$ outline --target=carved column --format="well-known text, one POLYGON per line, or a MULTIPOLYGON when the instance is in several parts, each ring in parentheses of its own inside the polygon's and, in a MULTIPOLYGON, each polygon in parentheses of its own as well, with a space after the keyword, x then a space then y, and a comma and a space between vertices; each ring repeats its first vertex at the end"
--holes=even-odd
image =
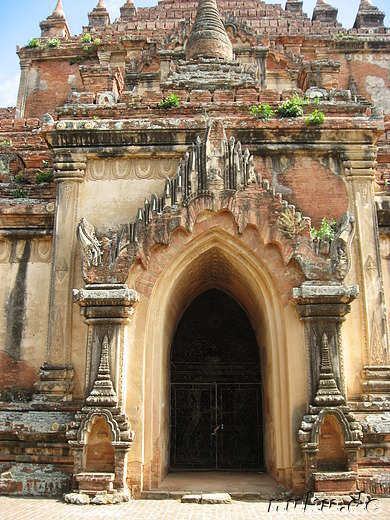
POLYGON ((32 61, 23 59, 20 63, 21 73, 18 94, 15 116, 16 120, 17 119, 23 118, 25 113, 25 107, 27 99, 29 77, 32 61))
POLYGON ((138 294, 123 284, 106 285, 102 284, 90 284, 84 289, 74 290, 74 301, 78 302, 88 328, 86 373, 85 383, 86 404, 76 416, 67 435, 68 441, 72 448, 74 459, 74 476, 81 490, 86 485, 91 493, 105 489, 107 478, 112 479, 115 490, 122 491, 126 489, 126 458, 134 437, 128 419, 124 413, 125 386, 123 378, 123 371, 125 366, 126 330, 133 312, 133 306, 138 300, 138 294), (108 476, 103 473, 108 471, 104 466, 105 460, 101 461, 102 467, 94 467, 92 474, 85 456, 88 443, 87 434, 96 417, 104 418, 111 431, 111 444, 114 450, 114 466, 108 476))
POLYGON ((85 397, 89 396, 97 375, 101 354, 101 348, 104 338, 107 337, 109 342, 111 375, 119 406, 124 406, 125 392, 123 381, 127 339, 127 326, 130 322, 130 318, 134 311, 133 306, 138 300, 137 292, 122 284, 114 284, 110 285, 100 284, 90 284, 84 289, 74 290, 74 301, 79 303, 81 313, 85 318, 84 322, 88 325, 87 344, 86 354, 85 397))
POLYGON ((373 146, 367 146, 363 148, 358 147, 354 150, 346 152, 343 158, 350 189, 350 199, 356 221, 356 233, 357 267, 361 292, 361 312, 363 327, 366 363, 363 370, 363 391, 365 399, 374 401, 390 395, 390 374, 388 340, 388 328, 383 281, 377 216, 374 198, 374 188, 377 148, 373 146))
POLYGON ((255 58, 257 63, 259 80, 260 86, 260 90, 263 90, 267 88, 266 64, 266 61, 269 51, 268 47, 260 46, 255 47, 255 58))
POLYGON ((307 355, 307 362, 309 369, 308 378, 309 403, 313 403, 318 388, 321 362, 321 346, 323 335, 326 334, 329 345, 329 350, 335 378, 338 388, 343 395, 345 395, 344 387, 343 360, 341 341, 341 327, 346 315, 350 312, 350 303, 357 298, 359 291, 358 286, 330 285, 319 285, 309 282, 293 290, 293 303, 297 305, 296 309, 298 314, 305 325, 305 331, 307 355))
POLYGON ((40 371, 40 381, 35 385, 39 395, 35 395, 35 400, 64 401, 72 401, 72 396, 74 371, 71 362, 71 328, 73 277, 73 266, 75 255, 77 218, 79 191, 79 185, 83 180, 86 168, 86 159, 84 154, 65 152, 58 151, 54 159, 54 176, 57 187, 56 211, 52 261, 49 313, 49 328, 48 332, 46 360, 40 371))
POLYGON ((361 429, 346 403, 341 338, 341 327, 346 315, 350 312, 350 303, 358 297, 358 286, 330 285, 319 285, 309 281, 293 291, 293 303, 297 305, 297 312, 305 326, 305 331, 307 355, 309 406, 308 414, 304 416, 299 433, 299 438, 304 457, 306 486, 307 490, 320 490, 324 480, 335 485, 340 477, 340 471, 325 475, 318 472, 317 460, 320 431, 326 415, 332 415, 339 422, 344 438, 344 447, 347 463, 342 480, 346 491, 356 491, 358 484, 357 452, 361 444, 361 429))

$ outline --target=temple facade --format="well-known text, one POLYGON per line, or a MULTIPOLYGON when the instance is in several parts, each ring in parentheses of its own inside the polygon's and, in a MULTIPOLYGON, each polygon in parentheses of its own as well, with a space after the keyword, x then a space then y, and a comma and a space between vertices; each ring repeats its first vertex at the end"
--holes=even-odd
POLYGON ((390 301, 390 30, 384 26, 385 15, 368 0, 361 0, 353 29, 345 30, 337 20, 337 10, 324 0, 318 0, 311 19, 304 13, 304 1, 286 0, 284 8, 257 0, 162 0, 154 7, 137 9, 131 0, 122 5, 120 17, 112 22, 103 0, 89 14, 81 35, 70 34, 62 2, 58 0, 52 14, 40 24, 41 36, 18 48, 21 76, 16 109, 0 109, 0 265, 2 281, 0 327, 0 493, 22 495, 60 495, 71 491, 92 496, 101 490, 120 499, 158 489, 169 471, 254 471, 267 473, 278 485, 300 497, 307 492, 349 494, 360 490, 375 496, 390 494, 390 377, 388 308, 390 301))

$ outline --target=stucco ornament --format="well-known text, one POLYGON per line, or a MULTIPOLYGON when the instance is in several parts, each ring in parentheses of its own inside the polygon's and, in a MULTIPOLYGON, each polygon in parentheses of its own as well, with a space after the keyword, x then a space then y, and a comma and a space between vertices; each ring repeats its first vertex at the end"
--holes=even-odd
POLYGON ((330 253, 332 264, 332 270, 338 280, 342 280, 345 278, 350 269, 351 263, 351 245, 355 229, 355 218, 347 211, 338 221, 336 225, 337 233, 331 245, 330 253))
POLYGON ((102 254, 101 244, 97 238, 96 238, 94 226, 88 222, 85 218, 82 218, 79 223, 77 229, 77 236, 81 247, 82 253, 82 265, 83 271, 85 266, 89 268, 92 266, 97 266, 101 264, 102 254))

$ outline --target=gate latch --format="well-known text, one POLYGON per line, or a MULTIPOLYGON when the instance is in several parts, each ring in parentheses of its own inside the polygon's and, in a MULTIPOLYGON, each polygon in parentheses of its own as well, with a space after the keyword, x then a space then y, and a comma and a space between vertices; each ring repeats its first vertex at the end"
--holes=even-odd
POLYGON ((213 436, 215 436, 217 433, 219 429, 223 430, 223 423, 222 425, 218 425, 216 426, 211 434, 213 436))

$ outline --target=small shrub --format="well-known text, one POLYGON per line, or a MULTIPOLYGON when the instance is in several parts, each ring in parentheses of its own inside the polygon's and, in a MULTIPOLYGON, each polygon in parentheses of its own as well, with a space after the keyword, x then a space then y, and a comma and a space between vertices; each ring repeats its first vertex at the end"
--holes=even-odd
POLYGON ((27 191, 24 189, 20 187, 11 191, 11 194, 12 198, 16 199, 19 198, 27 198, 28 196, 27 191))
POLYGON ((6 140, 2 140, 4 141, 0 142, 0 146, 12 146, 13 142, 12 144, 12 139, 8 140, 4 139, 6 140))
POLYGON ((20 173, 14 176, 14 182, 19 185, 23 185, 25 182, 25 178, 23 174, 24 173, 20 173))
POLYGON ((256 106, 256 105, 249 107, 249 110, 254 117, 264 120, 267 120, 271 118, 273 114, 273 110, 269 104, 264 103, 256 106))
POLYGON ((99 47, 101 44, 101 40, 100 38, 96 38, 93 43, 95 45, 93 46, 99 47))
POLYGON ((31 398, 31 392, 14 383, 12 386, 4 390, 0 395, 0 401, 5 402, 28 402, 31 398))
POLYGON ((278 225, 281 232, 287 236, 292 239, 296 237, 306 228, 307 224, 303 218, 301 212, 294 211, 293 209, 288 208, 285 212, 281 213, 278 219, 278 225))
POLYGON ((78 56, 69 60, 69 64, 72 65, 79 63, 82 63, 87 59, 83 56, 78 56))
POLYGON ((49 39, 46 44, 48 48, 49 47, 56 47, 60 46, 61 43, 59 39, 53 38, 54 39, 49 39))
POLYGON ((316 238, 320 240, 325 240, 331 243, 334 239, 336 234, 336 221, 332 218, 329 224, 326 219, 327 218, 323 218, 321 224, 320 228, 318 229, 311 227, 311 234, 312 238, 316 238))
POLYGON ((323 124, 325 120, 325 116, 323 112, 321 112, 317 109, 309 115, 306 119, 306 123, 309 125, 318 125, 323 124))
POLYGON ((28 43, 26 46, 28 48, 37 48, 41 47, 41 45, 39 39, 35 38, 32 38, 28 43))
POLYGON ((278 114, 282 117, 289 117, 287 118, 295 117, 299 117, 303 116, 303 99, 296 95, 292 96, 294 97, 288 99, 281 103, 281 104, 278 108, 278 114))
POLYGON ((36 173, 36 175, 34 181, 35 184, 39 184, 48 183, 52 181, 53 179, 53 173, 49 171, 40 171, 36 173))
POLYGON ((92 38, 90 34, 89 33, 85 33, 85 35, 81 38, 81 42, 84 43, 90 43, 92 42, 92 38))
POLYGON ((158 104, 158 108, 167 109, 168 109, 180 106, 179 105, 180 98, 179 98, 175 95, 172 92, 168 97, 164 97, 162 101, 158 104))

